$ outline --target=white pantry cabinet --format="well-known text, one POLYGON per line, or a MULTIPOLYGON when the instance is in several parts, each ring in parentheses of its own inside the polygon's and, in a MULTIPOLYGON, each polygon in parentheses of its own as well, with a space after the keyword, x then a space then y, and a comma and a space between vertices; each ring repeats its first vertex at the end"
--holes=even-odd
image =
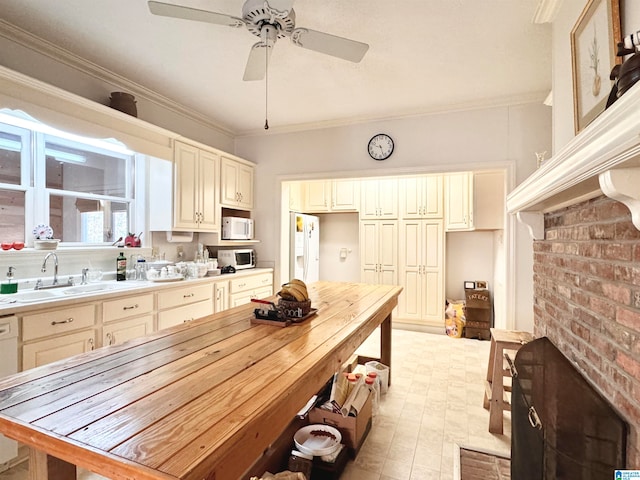
POLYGON ((404 177, 400 179, 399 198, 401 218, 408 219, 431 218, 442 218, 444 214, 443 209, 443 175, 421 175, 419 176, 404 177))
POLYGON ((399 246, 399 283, 403 290, 399 298, 397 319, 401 321, 407 321, 420 324, 442 325, 444 306, 444 231, 442 219, 424 220, 405 220, 400 223, 399 246))
POLYGON ((398 219, 398 178, 375 178, 373 179, 362 179, 360 186, 360 220, 386 219, 398 219))
POLYGON ((253 207, 253 195, 254 167, 247 162, 243 162, 225 156, 221 156, 220 163, 220 203, 224 207, 246 210, 251 210, 253 207))
POLYGON ((363 283, 397 285, 398 262, 397 237, 398 222, 394 220, 370 220, 360 222, 361 279, 363 283))

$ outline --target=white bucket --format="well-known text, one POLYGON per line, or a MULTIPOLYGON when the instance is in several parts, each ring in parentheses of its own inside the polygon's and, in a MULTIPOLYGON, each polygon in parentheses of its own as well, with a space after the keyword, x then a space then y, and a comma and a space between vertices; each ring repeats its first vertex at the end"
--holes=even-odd
POLYGON ((380 381, 381 391, 382 395, 386 393, 388 389, 389 375, 389 367, 377 361, 370 361, 365 363, 366 372, 376 372, 380 381))

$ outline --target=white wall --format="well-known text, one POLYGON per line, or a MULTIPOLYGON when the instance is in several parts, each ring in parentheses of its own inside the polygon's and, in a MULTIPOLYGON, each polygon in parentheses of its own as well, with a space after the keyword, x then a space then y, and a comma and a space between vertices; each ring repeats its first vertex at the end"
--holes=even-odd
POLYGON ((359 223, 357 213, 331 213, 331 214, 318 214, 320 225, 320 279, 330 281, 347 281, 356 282, 360 281, 359 223), (346 249, 346 258, 341 258, 341 249, 346 249))
POLYGON ((463 281, 483 280, 488 282, 490 291, 493 291, 495 258, 494 257, 494 231, 478 231, 476 232, 450 232, 446 234, 446 287, 445 292, 446 298, 454 300, 464 299, 463 281))

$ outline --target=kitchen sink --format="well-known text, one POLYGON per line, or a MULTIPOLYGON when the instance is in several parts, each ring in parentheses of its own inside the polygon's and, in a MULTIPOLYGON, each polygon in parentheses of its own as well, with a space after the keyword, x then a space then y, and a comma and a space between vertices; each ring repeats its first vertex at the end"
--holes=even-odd
POLYGON ((80 285, 66 288, 61 292, 66 295, 73 295, 93 293, 109 290, 115 289, 115 285, 104 283, 97 283, 95 284, 80 285))
POLYGON ((19 292, 13 295, 11 299, 21 303, 27 303, 43 301, 52 298, 59 297, 60 294, 52 291, 44 290, 36 290, 32 291, 19 292))

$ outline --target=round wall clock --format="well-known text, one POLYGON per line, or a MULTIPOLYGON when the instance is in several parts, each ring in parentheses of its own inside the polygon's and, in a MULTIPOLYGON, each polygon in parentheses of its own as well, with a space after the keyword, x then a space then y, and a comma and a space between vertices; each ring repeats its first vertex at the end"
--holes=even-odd
POLYGON ((379 161, 384 160, 390 157, 393 152, 394 148, 394 143, 391 137, 386 134, 381 133, 377 134, 371 138, 368 144, 368 151, 370 156, 374 159, 379 161))

